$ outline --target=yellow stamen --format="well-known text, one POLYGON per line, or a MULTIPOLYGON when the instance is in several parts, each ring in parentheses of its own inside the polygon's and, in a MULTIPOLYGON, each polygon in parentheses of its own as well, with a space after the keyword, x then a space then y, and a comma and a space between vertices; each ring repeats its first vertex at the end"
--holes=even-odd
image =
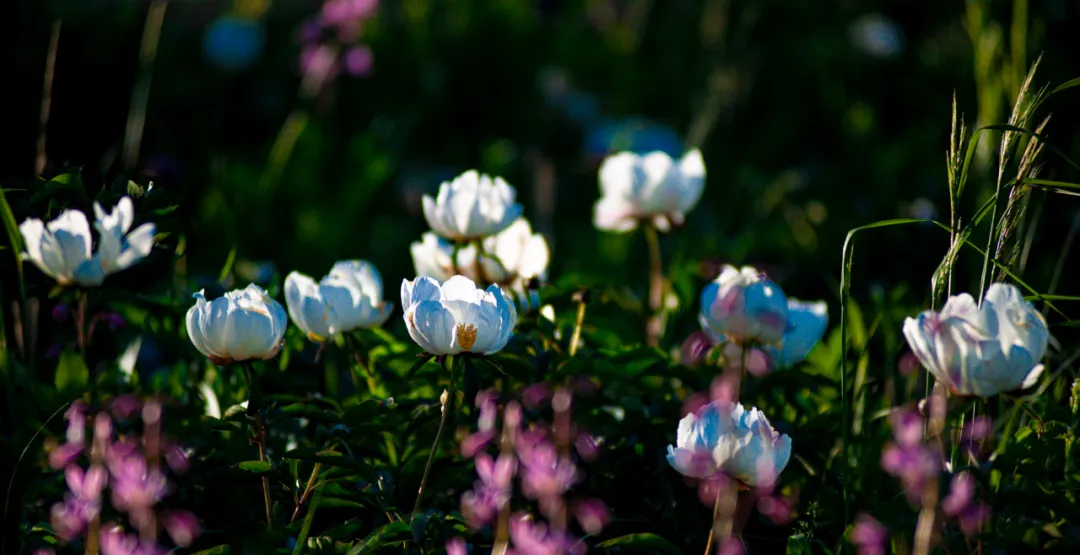
POLYGON ((471 324, 457 324, 455 330, 456 340, 463 350, 467 351, 471 349, 475 343, 477 338, 477 328, 471 324))

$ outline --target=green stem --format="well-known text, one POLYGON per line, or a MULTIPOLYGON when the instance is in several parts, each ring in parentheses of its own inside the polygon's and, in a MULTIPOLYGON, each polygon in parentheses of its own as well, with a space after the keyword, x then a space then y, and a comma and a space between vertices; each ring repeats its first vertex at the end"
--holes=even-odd
POLYGON ((454 403, 456 395, 456 382, 460 367, 464 362, 464 355, 457 355, 451 363, 451 373, 449 389, 445 391, 441 401, 441 419, 424 470, 413 510, 413 515, 419 512, 421 506, 422 498, 438 448, 445 427, 450 414, 454 409, 454 403))
POLYGON ((649 306, 651 313, 647 322, 647 343, 651 346, 658 346, 663 331, 662 310, 664 287, 664 281, 661 250, 660 251, 659 237, 656 228, 650 224, 643 227, 648 246, 650 263, 649 306))
MULTIPOLYGON (((266 462, 265 442, 267 437, 262 413, 259 409, 260 397, 255 379, 255 374, 252 362, 248 361, 243 364, 244 374, 248 387, 248 401, 247 414, 255 417, 255 442, 258 448, 260 462, 266 462)), ((272 521, 271 500, 269 488, 269 481, 267 476, 262 476, 261 481, 267 526, 268 529, 272 529, 272 521)))
POLYGON ((569 346, 569 355, 572 359, 576 354, 580 344, 581 335, 586 312, 587 301, 585 292, 581 292, 576 315, 575 323, 569 346))
MULTIPOLYGON (((304 505, 311 493, 316 483, 321 467, 321 463, 316 463, 305 489, 297 503, 292 516, 290 522, 295 522, 299 516, 304 505)), ((312 505, 311 511, 314 512, 314 505, 312 505)))

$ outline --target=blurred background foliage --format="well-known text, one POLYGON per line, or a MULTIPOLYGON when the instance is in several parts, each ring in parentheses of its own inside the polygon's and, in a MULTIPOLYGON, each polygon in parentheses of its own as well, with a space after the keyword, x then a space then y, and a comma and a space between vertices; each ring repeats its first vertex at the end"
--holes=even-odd
MULTIPOLYGON (((873 0, 384 0, 360 29, 357 54, 332 75, 314 75, 309 21, 322 7, 315 0, 15 0, 7 40, 6 154, 0 158, 0 179, 17 221, 125 193, 128 180, 152 189, 138 208, 166 234, 147 262, 111 278, 100 298, 132 324, 97 342, 86 359, 113 360, 137 337, 145 390, 173 391, 182 402, 199 400, 182 386, 193 351, 178 329, 192 291, 266 283, 279 299, 282 276, 294 269, 319 277, 338 259, 365 258, 379 266, 392 302, 401 279, 414 277, 408 246, 426 230, 419 198, 469 167, 503 176, 516 187, 527 216, 553 247, 550 277, 564 335, 573 321, 569 294, 581 286, 597 285, 586 328, 585 344, 610 354, 643 338, 641 322, 624 315, 644 311, 647 258, 642 236, 597 233, 590 222, 601 158, 614 150, 702 150, 709 173, 704 196, 681 232, 661 239, 678 302, 663 345, 673 351, 696 326, 697 294, 723 263, 752 263, 766 270, 794 298, 825 299, 838 317, 841 246, 851 228, 888 218, 950 219, 945 160, 953 95, 970 128, 1005 122, 1028 67, 1042 55, 1035 85, 1057 85, 1078 74, 1074 30, 1080 6, 1068 0, 975 0, 928 3, 873 0), (54 185, 39 197, 40 181, 75 173, 78 186, 54 185), (56 46, 53 79, 43 79, 53 38, 56 46), (51 90, 47 126, 41 127, 44 90, 51 90)), ((948 247, 948 234, 929 224, 886 228, 861 236, 852 278, 851 337, 855 383, 852 460, 875 461, 888 432, 879 412, 924 390, 920 378, 894 371, 904 349, 898 322, 928 305, 930 277, 948 247)), ((610 386, 597 403, 631 408, 618 423, 597 409, 582 418, 602 429, 639 430, 611 443, 608 467, 596 472, 591 491, 618 509, 613 535, 635 531, 663 502, 688 508, 689 521, 664 512, 665 537, 703 533, 709 515, 666 468, 636 495, 625 494, 627 476, 656 475, 686 395, 705 388, 709 378, 642 350, 620 358, 596 357, 577 367, 610 386), (682 381, 682 389, 650 397, 666 380, 682 381)), ((842 507, 896 508, 891 524, 912 524, 905 501, 880 494, 894 486, 881 472, 824 474, 836 455, 816 443, 835 436, 841 342, 835 329, 802 372, 779 373, 754 383, 745 394, 796 440, 793 479, 801 490, 800 519, 783 532, 756 532, 785 546, 790 533, 834 544, 845 531, 842 507)), ((1053 280, 1061 250, 1080 226, 1076 204, 1037 189, 1028 208, 1029 251, 1015 272, 1041 292, 1080 295, 1076 280, 1053 280)), ((310 347, 293 334, 281 363, 310 371, 271 378, 268 391, 331 391, 348 358, 328 354, 319 377, 310 347)), ((210 484, 235 480, 237 472, 205 464, 203 490, 185 491, 215 525, 256 526, 258 508, 242 508, 242 497, 214 506, 210 484), (252 521, 228 523, 227 515, 248 509, 252 521)), ((1070 91, 1051 97, 1036 118, 1054 113, 1045 133, 1063 155, 1080 160, 1076 95, 1070 91)), ((996 134, 984 136, 960 209, 965 221, 994 191, 996 134)), ((36 399, 39 414, 3 416, 20 425, 4 451, 16 454, 64 396, 60 378, 55 398, 36 399)), ((977 290, 982 259, 967 252, 957 266, 955 291, 977 290)), ((67 329, 57 325, 30 343, 28 369, 53 345, 71 341, 67 329)), ((51 284, 28 266, 26 296, 41 299, 41 318, 49 319, 51 284)), ((1041 178, 1077 182, 1080 171, 1047 152, 1041 178)), ((12 256, 2 256, 4 311, 20 296, 12 256)), ((214 383, 224 405, 241 401, 238 375, 214 383)), ((202 438, 195 447, 231 465, 245 457, 202 438)), ((405 386, 408 361, 392 360, 387 390, 405 386)), ((1035 469, 1025 492, 1055 487, 1035 469)), ((384 431, 404 424, 407 411, 383 422, 384 431)), ((404 326, 396 316, 387 327, 404 339, 404 326)), ((1052 397, 1061 402, 1069 393, 1055 384, 1052 397)), ((125 389, 99 380, 100 393, 125 389)), ((413 486, 416 467, 397 480, 413 486)), ((399 506, 416 490, 402 486, 399 506)))
MULTIPOLYGON (((470 166, 503 175, 517 187, 531 219, 553 244, 553 277, 573 273, 610 278, 645 264, 639 237, 595 233, 589 218, 597 194, 596 169, 603 154, 620 149, 682 151, 685 143, 702 147, 709 171, 705 196, 678 240, 664 246, 670 256, 783 265, 780 281, 796 294, 824 296, 834 285, 843 235, 854 226, 889 217, 948 217, 944 165, 953 89, 970 126, 1004 122, 1028 65, 1044 53, 1036 84, 1063 82, 1077 65, 1069 23, 1079 7, 1065 0, 948 2, 930 7, 890 1, 606 0, 406 0, 382 3, 360 32, 374 63, 362 77, 343 74, 314 91, 301 85, 302 26, 321 8, 317 1, 161 1, 165 11, 144 115, 131 108, 148 5, 138 1, 18 1, 15 21, 8 153, 0 162, 0 177, 10 189, 33 177, 43 69, 54 23, 60 28, 47 137, 45 177, 78 167, 92 189, 123 175, 168 191, 179 201, 191 272, 215 275, 234 246, 241 259, 272 262, 281 271, 321 272, 337 259, 360 256, 375 261, 391 284, 412 273, 407 247, 425 228, 418 198, 470 166), (123 153, 129 112, 146 121, 135 159, 123 153)), ((924 284, 948 240, 942 233, 904 229, 881 241, 890 246, 862 255, 878 281, 924 284)), ((1072 120, 1078 104, 1060 94, 1043 109, 1056 115, 1046 132, 1067 154, 1080 150, 1072 120)), ((1074 213, 1047 202, 1037 243, 1058 244, 1074 213)), ((971 211, 994 187, 989 179, 975 179, 965 202, 971 211)), ((980 153, 979 176, 991 176, 990 139, 980 153)), ((1065 164, 1053 163, 1044 177, 1068 180, 1065 164)), ((1033 270, 1046 272, 1054 260, 1032 259, 1033 270)))

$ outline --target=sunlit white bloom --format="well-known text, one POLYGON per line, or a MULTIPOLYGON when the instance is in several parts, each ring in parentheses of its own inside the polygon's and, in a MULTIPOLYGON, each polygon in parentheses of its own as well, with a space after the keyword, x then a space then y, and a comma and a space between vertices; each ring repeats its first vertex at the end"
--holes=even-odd
POLYGON ((251 283, 247 288, 228 292, 223 296, 208 302, 202 290, 195 294, 196 304, 188 311, 186 321, 188 335, 196 349, 216 364, 221 365, 255 359, 270 359, 280 351, 287 323, 286 310, 257 285, 251 283))
POLYGON ((429 232, 422 235, 422 240, 411 245, 411 252, 417 275, 432 277, 442 282, 454 275, 463 275, 475 281, 511 286, 523 291, 523 284, 533 278, 544 278, 550 258, 548 246, 542 235, 532 233, 531 227, 525 218, 519 218, 508 228, 496 235, 482 240, 483 253, 477 262, 477 252, 475 244, 459 247, 455 263, 454 245, 429 232))
POLYGON ((148 222, 128 232, 134 220, 134 209, 130 197, 123 197, 111 211, 106 213, 96 201, 94 205, 96 220, 94 225, 99 235, 97 253, 92 253, 92 239, 88 220, 80 210, 66 209, 54 220, 45 224, 41 220, 32 218, 26 220, 19 227, 27 249, 23 256, 33 262, 42 272, 56 280, 61 285, 99 286, 108 275, 128 268, 147 256, 152 248, 155 226, 148 222))
POLYGON ((686 416, 679 423, 676 446, 668 446, 668 461, 679 472, 689 477, 702 478, 721 472, 749 486, 768 485, 774 483, 789 461, 791 452, 791 441, 789 437, 774 430, 762 412, 755 408, 746 409, 741 405, 715 401, 686 416))
POLYGON ((491 177, 471 169, 449 182, 442 182, 437 197, 433 198, 429 195, 424 195, 422 200, 424 216, 432 230, 448 240, 462 243, 494 235, 509 227, 522 213, 522 206, 515 202, 516 191, 500 177, 491 177))
POLYGON ((300 327, 312 341, 324 341, 336 334, 359 328, 371 328, 385 323, 392 309, 392 304, 383 301, 381 277, 375 267, 366 261, 350 260, 337 262, 329 274, 316 283, 311 277, 295 271, 290 273, 285 280, 285 296, 289 314, 295 324, 300 327))
POLYGON ((642 219, 650 221, 659 229, 665 231, 683 222, 686 214, 696 205, 702 194, 706 172, 701 152, 695 149, 688 152, 678 161, 673 160, 668 154, 658 151, 642 155, 626 152, 615 154, 605 159, 601 166, 599 176, 601 196, 594 209, 594 225, 599 229, 617 232, 632 231, 642 219))
POLYGON ((903 331, 909 345, 922 365, 957 394, 985 397, 1033 386, 1043 371, 1040 362, 1046 351, 1049 339, 1047 325, 1043 317, 1014 285, 995 283, 988 288, 981 306, 967 293, 950 297, 940 312, 925 311, 916 318, 906 318, 903 331))
POLYGON ((776 343, 782 339, 788 323, 788 301, 782 290, 765 275, 754 268, 745 265, 741 270, 726 264, 717 278, 703 289, 701 297, 701 312, 698 318, 703 328, 718 344, 730 340, 740 343, 755 342, 766 344, 776 343))
POLYGON ((777 344, 763 346, 766 352, 778 367, 789 367, 804 360, 821 340, 825 333, 828 321, 827 305, 824 301, 807 302, 789 298, 787 310, 787 324, 782 337, 777 344))
POLYGON ((502 349, 510 338, 517 320, 517 310, 497 285, 491 285, 485 290, 478 289, 472 280, 463 276, 453 276, 441 285, 433 278, 422 276, 412 281, 403 280, 401 290, 404 317, 410 337, 427 353, 437 355, 455 355, 463 352, 492 354, 502 349))

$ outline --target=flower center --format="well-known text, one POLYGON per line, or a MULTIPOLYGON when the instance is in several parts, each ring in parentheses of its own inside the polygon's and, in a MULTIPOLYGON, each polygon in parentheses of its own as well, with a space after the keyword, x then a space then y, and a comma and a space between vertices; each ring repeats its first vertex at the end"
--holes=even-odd
POLYGON ((471 350, 477 339, 477 328, 471 324, 456 324, 455 331, 456 340, 463 350, 467 351, 471 350))

